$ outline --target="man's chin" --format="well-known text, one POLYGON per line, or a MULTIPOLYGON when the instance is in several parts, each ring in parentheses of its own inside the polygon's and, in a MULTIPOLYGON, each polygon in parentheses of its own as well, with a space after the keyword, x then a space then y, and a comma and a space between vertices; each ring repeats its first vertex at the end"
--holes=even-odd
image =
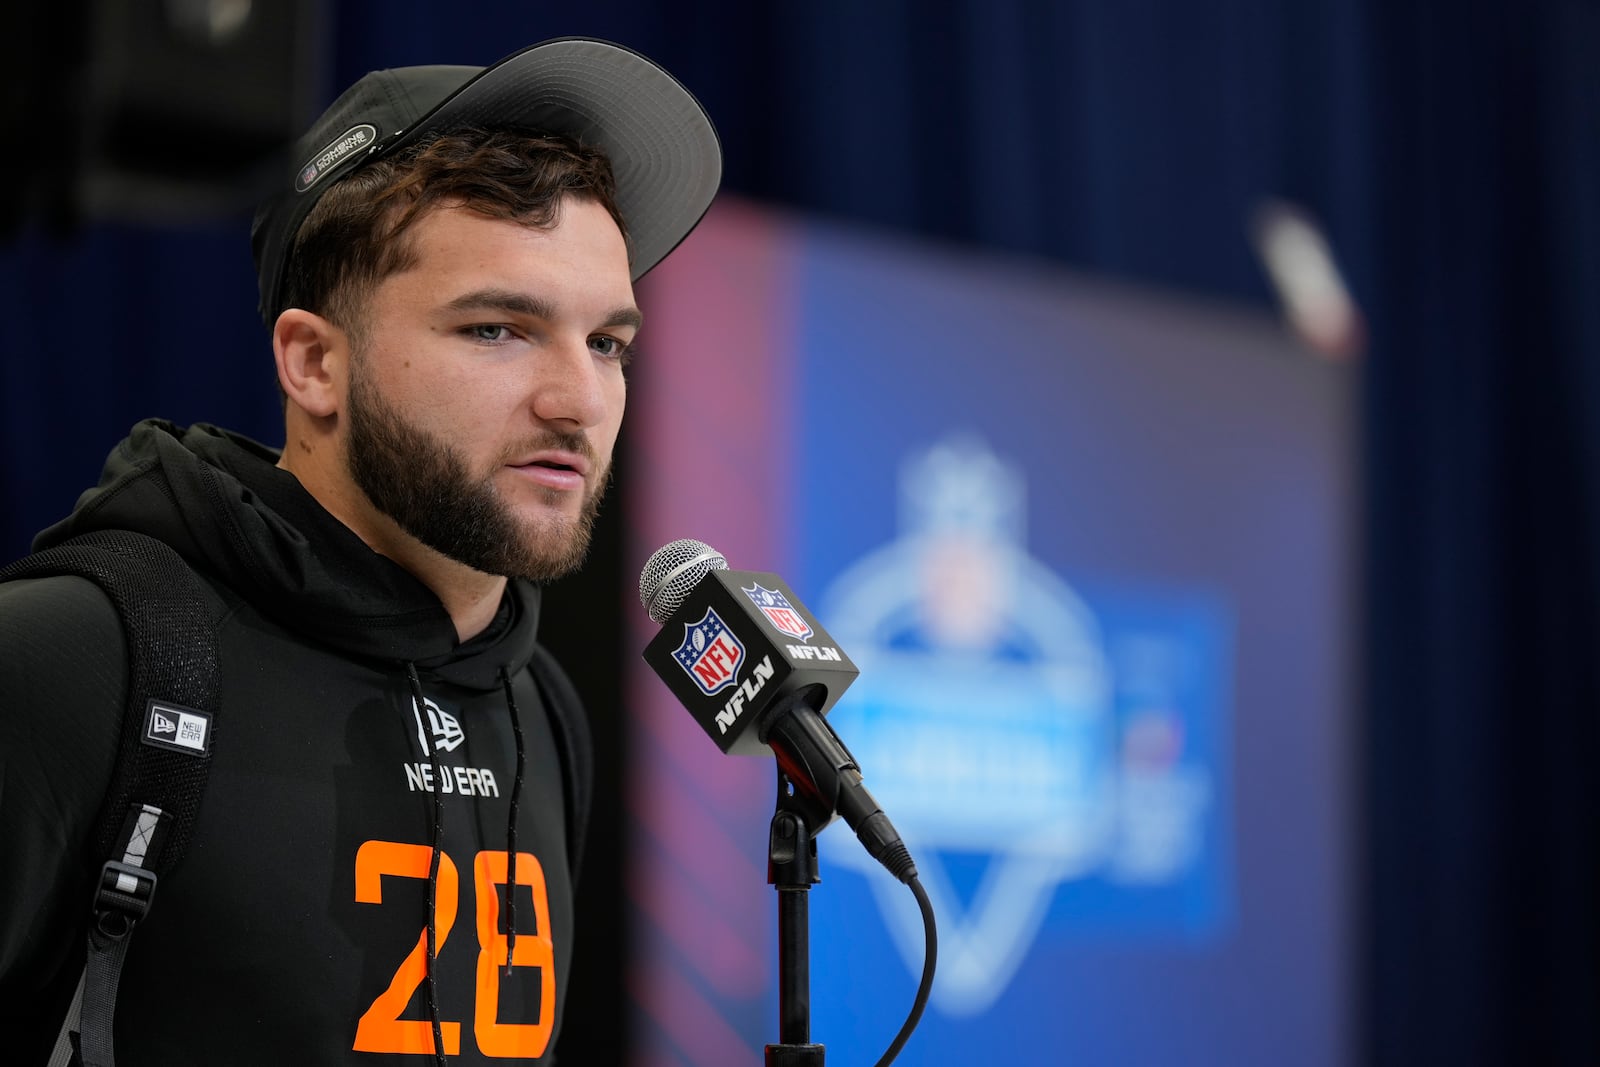
POLYGON ((537 523, 519 525, 522 532, 516 552, 520 565, 508 570, 510 574, 539 582, 549 581, 569 574, 579 568, 587 556, 591 538, 591 523, 578 516, 562 515, 558 517, 545 513, 537 523))
POLYGON ((590 523, 585 521, 585 513, 582 501, 574 498, 553 503, 535 502, 512 509, 509 516, 518 529, 525 532, 524 539, 541 543, 566 544, 574 538, 583 536, 590 523))

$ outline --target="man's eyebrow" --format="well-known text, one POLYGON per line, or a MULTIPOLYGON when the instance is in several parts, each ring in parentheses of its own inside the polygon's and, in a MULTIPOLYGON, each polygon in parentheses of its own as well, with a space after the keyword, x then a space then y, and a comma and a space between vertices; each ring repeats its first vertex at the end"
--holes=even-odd
POLYGON ((501 288, 486 288, 465 293, 456 297, 443 306, 446 311, 493 310, 545 319, 554 318, 555 310, 551 303, 534 295, 501 288))
MULTIPOLYGON (((498 288, 487 288, 468 292, 456 297, 444 305, 445 310, 453 312, 485 310, 502 312, 547 320, 557 317, 556 309, 552 303, 533 294, 498 288)), ((624 305, 611 310, 604 315, 601 323, 603 327, 628 326, 638 329, 642 324, 642 314, 636 306, 624 305)))
POLYGON ((641 311, 636 307, 629 305, 614 309, 606 315, 602 322, 602 326, 608 327, 619 326, 628 326, 636 330, 642 327, 643 317, 641 311))

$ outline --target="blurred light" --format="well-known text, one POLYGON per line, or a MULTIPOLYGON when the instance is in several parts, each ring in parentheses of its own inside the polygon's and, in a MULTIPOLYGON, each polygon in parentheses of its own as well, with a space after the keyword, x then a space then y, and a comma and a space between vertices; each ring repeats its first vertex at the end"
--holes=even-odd
POLYGON ((1365 330, 1361 314, 1350 295, 1327 240, 1318 224, 1305 211, 1281 201, 1269 201, 1259 208, 1252 222, 1253 240, 1278 297, 1288 324, 1302 341, 1321 354, 1335 358, 1349 358, 1359 355, 1364 348, 1365 330))
POLYGON ((174 28, 199 44, 210 46, 224 45, 239 35, 251 18, 254 8, 253 0, 166 0, 167 16, 174 28))

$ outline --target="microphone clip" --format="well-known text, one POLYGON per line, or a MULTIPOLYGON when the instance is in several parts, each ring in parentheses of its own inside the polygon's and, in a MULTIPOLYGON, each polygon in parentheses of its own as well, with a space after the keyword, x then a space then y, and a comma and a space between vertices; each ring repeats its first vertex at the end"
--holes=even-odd
MULTIPOLYGON (((803 890, 821 881, 818 869, 816 838, 818 806, 798 789, 780 765, 777 769, 777 795, 774 815, 769 828, 768 882, 781 892, 803 890)), ((831 812, 823 816, 822 826, 826 826, 833 816, 831 812)))

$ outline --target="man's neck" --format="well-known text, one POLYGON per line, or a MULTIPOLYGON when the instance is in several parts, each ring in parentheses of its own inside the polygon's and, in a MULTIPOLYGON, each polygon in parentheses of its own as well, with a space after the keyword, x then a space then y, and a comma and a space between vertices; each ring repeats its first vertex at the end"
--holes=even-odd
POLYGON ((426 546, 400 528, 392 519, 373 508, 370 502, 344 479, 326 477, 316 452, 296 456, 286 447, 278 466, 294 475, 323 508, 355 533, 368 547, 403 567, 436 595, 454 624, 460 642, 464 643, 484 631, 496 616, 508 579, 474 570, 426 546))
MULTIPOLYGON (((397 563, 429 588, 438 598, 453 622, 460 642, 464 643, 486 630, 498 611, 507 583, 506 577, 482 573, 442 555, 394 527, 392 521, 383 516, 380 525, 388 526, 393 536, 374 536, 355 525, 350 526, 373 550, 397 563)), ((349 522, 335 513, 343 521, 349 522)))
POLYGON ((468 581, 459 581, 460 576, 439 576, 438 581, 401 560, 396 560, 427 585, 439 598, 455 625, 459 641, 465 643, 483 632, 496 617, 508 579, 471 570, 448 560, 443 561, 468 577, 468 581))

